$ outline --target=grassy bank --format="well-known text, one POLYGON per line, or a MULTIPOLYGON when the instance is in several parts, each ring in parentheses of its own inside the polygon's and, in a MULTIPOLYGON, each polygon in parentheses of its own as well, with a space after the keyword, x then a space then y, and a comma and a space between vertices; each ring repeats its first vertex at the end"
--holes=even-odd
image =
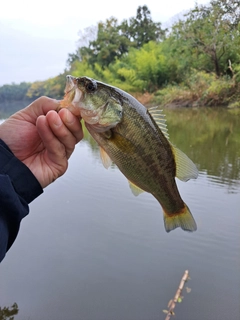
POLYGON ((216 106, 223 106, 231 108, 240 107, 240 85, 236 74, 231 78, 228 76, 218 78, 215 74, 203 72, 204 71, 199 72, 193 71, 186 79, 183 83, 176 85, 169 85, 164 88, 157 91, 152 97, 151 102, 162 106, 163 107, 198 107, 205 106, 209 107, 216 106))
MULTIPOLYGON (((240 71, 235 73, 233 77, 225 76, 218 77, 213 73, 208 73, 201 71, 192 70, 192 72, 186 75, 181 83, 175 84, 168 84, 150 93, 146 91, 141 92, 137 91, 132 92, 125 89, 125 81, 120 82, 118 86, 127 91, 140 101, 143 105, 148 106, 158 105, 160 107, 170 108, 183 107, 217 107, 240 108, 240 71)), ((41 86, 45 88, 45 90, 35 90, 33 96, 29 97, 29 90, 23 95, 22 100, 13 100, 13 95, 11 94, 6 95, 5 101, 0 101, 0 118, 5 118, 28 105, 29 103, 42 95, 46 95, 55 98, 61 99, 64 95, 64 88, 66 80, 65 74, 57 77, 62 81, 55 81, 53 85, 50 81, 51 79, 41 83, 41 86), (56 84, 60 83, 58 90, 56 92, 56 84)), ((38 89, 39 84, 33 83, 30 88, 33 92, 33 88, 38 89)), ((112 86, 113 82, 104 80, 112 86)), ((102 80, 97 78, 95 79, 102 80)))

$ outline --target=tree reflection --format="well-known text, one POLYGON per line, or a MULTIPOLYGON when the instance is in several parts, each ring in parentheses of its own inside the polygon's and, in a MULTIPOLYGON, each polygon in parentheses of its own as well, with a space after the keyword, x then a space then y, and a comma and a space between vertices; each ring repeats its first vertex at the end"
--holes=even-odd
MULTIPOLYGON (((240 110, 231 110, 220 108, 202 108, 194 109, 180 108, 172 110, 168 109, 163 110, 166 115, 169 136, 171 142, 188 155, 191 160, 198 166, 199 171, 205 172, 209 177, 214 179, 215 182, 227 187, 231 193, 235 188, 239 188, 240 182, 240 110)), ((84 138, 90 147, 94 156, 100 157, 97 144, 84 126, 84 138)))
POLYGON ((196 109, 167 110, 167 119, 170 137, 171 141, 180 149, 186 153, 198 166, 199 170, 207 173, 210 178, 213 177, 215 182, 228 187, 230 192, 236 187, 238 189, 240 182, 240 110, 234 111, 221 108, 200 108, 196 109))
POLYGON ((0 307, 0 320, 13 320, 15 315, 17 315, 19 311, 19 309, 17 303, 15 303, 10 307, 0 307))

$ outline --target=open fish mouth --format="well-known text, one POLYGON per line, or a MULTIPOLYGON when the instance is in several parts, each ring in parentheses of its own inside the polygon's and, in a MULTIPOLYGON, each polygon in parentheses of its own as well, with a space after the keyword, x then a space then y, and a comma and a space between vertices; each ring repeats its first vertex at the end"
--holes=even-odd
POLYGON ((71 91, 75 89, 77 85, 77 81, 76 78, 70 75, 67 75, 66 77, 67 81, 66 79, 66 84, 65 91, 64 91, 66 95, 70 93, 71 91))
POLYGON ((60 105, 57 111, 58 111, 62 108, 68 108, 74 115, 79 116, 80 116, 80 101, 82 96, 82 92, 83 91, 79 90, 77 83, 77 78, 70 75, 67 75, 67 79, 65 89, 64 91, 65 93, 64 99, 60 102, 60 105))

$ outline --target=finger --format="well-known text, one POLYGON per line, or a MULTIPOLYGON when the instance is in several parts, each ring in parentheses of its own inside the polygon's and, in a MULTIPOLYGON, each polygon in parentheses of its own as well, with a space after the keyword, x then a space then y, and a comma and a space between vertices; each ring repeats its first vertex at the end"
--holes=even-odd
POLYGON ((60 102, 60 101, 44 96, 42 96, 31 103, 29 106, 24 109, 23 110, 28 113, 31 118, 35 120, 37 118, 41 115, 45 115, 51 110, 56 110, 59 108, 60 102))
POLYGON ((75 137, 77 142, 78 142, 83 139, 83 132, 81 123, 79 118, 74 115, 67 109, 61 109, 58 113, 62 121, 68 129, 75 137))
POLYGON ((49 166, 53 164, 59 169, 60 173, 59 175, 63 174, 66 171, 67 167, 67 158, 66 151, 65 147, 61 142, 55 135, 50 127, 46 117, 42 115, 37 118, 36 126, 39 134, 45 147, 47 151, 48 159, 46 157, 45 161, 48 162, 49 166))
POLYGON ((59 114, 53 111, 49 111, 46 116, 46 120, 48 121, 48 124, 53 133, 56 137, 63 145, 65 147, 66 153, 67 158, 69 158, 73 151, 75 147, 75 145, 78 141, 76 138, 68 128, 63 122, 59 114))

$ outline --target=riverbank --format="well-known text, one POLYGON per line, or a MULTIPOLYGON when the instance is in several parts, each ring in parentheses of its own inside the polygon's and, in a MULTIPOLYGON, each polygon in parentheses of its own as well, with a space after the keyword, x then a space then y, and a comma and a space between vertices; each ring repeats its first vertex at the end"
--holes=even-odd
MULTIPOLYGON (((163 108, 178 108, 183 107, 187 108, 196 107, 217 107, 240 108, 240 72, 233 75, 233 77, 226 76, 218 77, 213 73, 207 73, 203 71, 198 71, 194 70, 187 76, 186 76, 183 82, 178 84, 168 84, 152 93, 146 92, 138 92, 130 93, 144 105, 148 107, 157 105, 163 108)), ((59 91, 58 95, 49 87, 47 92, 42 92, 35 96, 27 99, 27 95, 23 96, 23 100, 12 101, 12 95, 9 95, 9 100, 2 102, 0 100, 0 118, 5 118, 28 105, 33 100, 42 95, 46 95, 55 98, 58 96, 63 97, 64 93, 59 91)))
POLYGON ((240 108, 240 84, 237 80, 236 76, 232 77, 218 77, 214 74, 203 72, 193 72, 185 82, 178 85, 169 85, 162 89, 157 91, 151 98, 151 103, 159 105, 166 108, 187 107, 216 107, 216 106, 232 108, 240 108))

